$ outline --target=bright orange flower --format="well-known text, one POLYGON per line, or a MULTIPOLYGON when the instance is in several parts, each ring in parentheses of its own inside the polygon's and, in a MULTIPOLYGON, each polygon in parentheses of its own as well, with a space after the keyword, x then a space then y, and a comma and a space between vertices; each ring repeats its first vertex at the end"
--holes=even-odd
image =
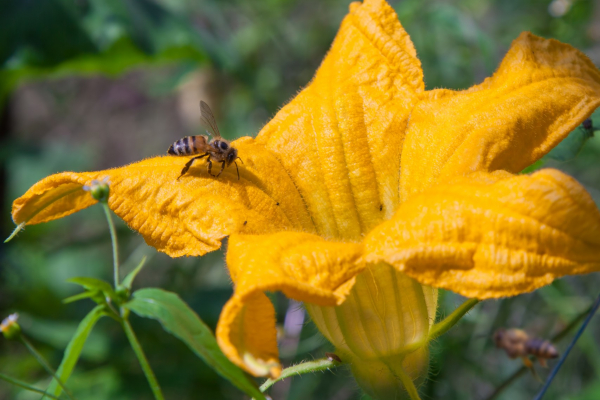
POLYGON ((256 376, 276 376, 280 373, 273 307, 264 292, 281 290, 290 298, 305 302, 314 322, 350 365, 361 386, 374 397, 385 398, 396 395, 426 374, 428 363, 427 339, 436 313, 437 287, 480 299, 517 295, 540 287, 563 275, 588 273, 600 270, 600 213, 583 187, 557 170, 543 170, 530 175, 513 175, 542 157, 600 105, 600 73, 587 57, 569 45, 524 33, 517 38, 494 76, 465 91, 425 90, 422 70, 413 45, 391 8, 382 0, 368 0, 352 4, 329 53, 309 85, 268 123, 256 138, 245 137, 233 142, 245 162, 240 167, 241 180, 230 167, 218 179, 207 174, 205 163, 199 162, 182 179, 176 180, 187 159, 165 155, 103 172, 55 174, 39 182, 13 204, 13 218, 16 224, 36 224, 65 216, 96 203, 82 187, 94 179, 108 178, 111 183, 109 202, 111 209, 144 237, 147 243, 174 257, 202 255, 220 247, 221 239, 230 236, 227 262, 236 291, 223 310, 217 329, 218 344, 233 362, 256 376))

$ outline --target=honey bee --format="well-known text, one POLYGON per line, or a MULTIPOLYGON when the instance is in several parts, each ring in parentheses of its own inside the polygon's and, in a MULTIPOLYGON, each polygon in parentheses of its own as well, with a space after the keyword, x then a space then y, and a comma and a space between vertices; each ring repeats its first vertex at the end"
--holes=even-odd
POLYGON ((191 158, 184 166, 178 179, 185 174, 196 160, 207 157, 208 169, 208 173, 215 177, 220 176, 224 169, 234 163, 237 171, 238 179, 240 179, 239 170, 236 161, 238 158, 243 163, 242 159, 238 157, 238 151, 226 140, 221 137, 215 118, 208 104, 203 101, 200 102, 201 116, 201 122, 209 136, 213 137, 209 142, 209 137, 204 135, 188 136, 178 140, 171 145, 167 151, 168 155, 185 156, 200 154, 199 156, 191 158), (211 171, 212 167, 212 162, 221 162, 221 169, 217 175, 213 175, 211 171))
POLYGON ((511 358, 521 357, 524 363, 528 368, 532 369, 533 365, 527 356, 531 355, 536 357, 541 366, 547 368, 546 360, 557 358, 559 354, 555 346, 550 341, 539 338, 531 337, 524 331, 519 329, 506 329, 500 328, 494 334, 493 339, 497 348, 502 348, 507 354, 511 358))

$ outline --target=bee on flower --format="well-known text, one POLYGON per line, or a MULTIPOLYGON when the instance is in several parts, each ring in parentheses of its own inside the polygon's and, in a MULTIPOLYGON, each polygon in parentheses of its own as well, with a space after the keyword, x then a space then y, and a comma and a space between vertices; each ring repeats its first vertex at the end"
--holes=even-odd
POLYGON ((93 179, 108 176, 112 185, 108 206, 153 247, 173 257, 200 256, 220 248, 222 239, 229 238, 226 260, 235 291, 220 315, 215 335, 221 350, 234 364, 257 377, 277 378, 281 374, 274 307, 265 292, 278 291, 304 304, 317 328, 335 347, 335 355, 349 365, 358 384, 372 399, 416 399, 429 370, 429 343, 449 326, 435 322, 440 287, 470 298, 463 314, 479 300, 513 296, 535 290, 565 275, 593 273, 600 270, 600 211, 582 185, 556 169, 544 169, 528 175, 519 173, 551 150, 600 106, 600 72, 583 53, 566 44, 524 32, 513 43, 494 75, 467 90, 425 89, 423 71, 413 43, 385 0, 367 0, 352 4, 327 55, 310 83, 254 137, 243 137, 229 144, 245 157, 245 171, 252 179, 224 181, 202 174, 187 186, 177 183, 182 171, 181 158, 165 155, 107 171, 56 174, 39 181, 13 203, 13 221, 18 224, 36 224, 63 217, 96 203, 81 188, 93 179))

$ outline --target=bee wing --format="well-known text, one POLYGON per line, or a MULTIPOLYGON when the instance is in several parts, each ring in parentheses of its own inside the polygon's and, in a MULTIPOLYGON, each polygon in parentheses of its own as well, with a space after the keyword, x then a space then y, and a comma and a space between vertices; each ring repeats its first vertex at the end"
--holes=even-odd
POLYGON ((221 138, 221 136, 214 116, 210 108, 206 102, 200 100, 201 118, 201 123, 206 129, 207 133, 216 139, 221 138))

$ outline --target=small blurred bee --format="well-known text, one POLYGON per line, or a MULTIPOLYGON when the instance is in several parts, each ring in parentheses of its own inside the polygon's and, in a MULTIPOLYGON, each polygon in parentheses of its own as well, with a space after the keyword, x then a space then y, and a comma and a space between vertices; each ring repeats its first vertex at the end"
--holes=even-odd
POLYGON ((525 331, 518 329, 506 329, 500 328, 494 334, 493 339, 497 348, 502 348, 507 354, 511 358, 521 357, 524 363, 528 368, 532 369, 533 365, 527 356, 531 355, 536 357, 541 366, 547 368, 546 360, 549 359, 557 358, 559 354, 555 346, 550 341, 539 338, 531 338, 525 331))
POLYGON ((234 163, 236 167, 238 178, 240 178, 239 171, 236 161, 238 159, 243 162, 238 156, 238 151, 226 140, 221 137, 216 121, 212 112, 206 102, 200 101, 201 117, 201 123, 205 128, 208 135, 212 136, 212 141, 205 135, 187 136, 174 142, 168 149, 168 154, 178 156, 186 156, 200 154, 202 155, 190 159, 184 166, 178 179, 186 173, 193 164, 195 160, 207 157, 208 169, 209 174, 216 177, 220 176, 224 169, 234 163), (211 174, 212 162, 221 162, 221 167, 220 172, 216 175, 211 174))

